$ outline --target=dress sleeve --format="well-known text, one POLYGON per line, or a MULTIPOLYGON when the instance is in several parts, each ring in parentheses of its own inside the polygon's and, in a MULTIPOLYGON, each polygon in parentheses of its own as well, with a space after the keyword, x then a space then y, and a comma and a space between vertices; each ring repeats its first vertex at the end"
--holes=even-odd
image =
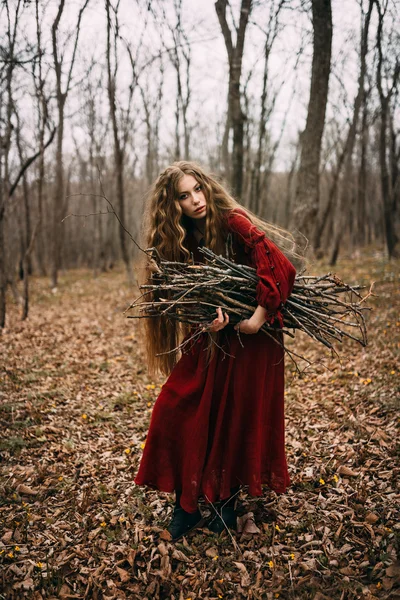
POLYGON ((252 224, 245 212, 231 211, 227 217, 228 229, 239 237, 251 254, 251 258, 253 265, 256 269, 259 280, 257 285, 256 296, 258 304, 266 309, 266 318, 268 323, 272 325, 277 320, 281 327, 283 327, 283 318, 280 310, 292 291, 296 273, 295 268, 278 247, 266 237, 265 233, 252 224))

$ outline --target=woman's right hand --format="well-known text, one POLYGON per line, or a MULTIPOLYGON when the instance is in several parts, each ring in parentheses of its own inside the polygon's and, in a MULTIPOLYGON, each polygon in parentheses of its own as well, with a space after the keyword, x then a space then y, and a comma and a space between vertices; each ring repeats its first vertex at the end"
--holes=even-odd
POLYGON ((211 322, 211 324, 207 327, 207 331, 216 332, 223 329, 229 322, 229 315, 226 313, 222 314, 222 310, 220 307, 216 310, 218 317, 211 322))

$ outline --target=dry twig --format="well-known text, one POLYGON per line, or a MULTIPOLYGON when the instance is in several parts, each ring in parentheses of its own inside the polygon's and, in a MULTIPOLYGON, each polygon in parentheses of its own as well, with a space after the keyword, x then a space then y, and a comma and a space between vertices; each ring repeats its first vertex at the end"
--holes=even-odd
MULTIPOLYGON (((200 248, 206 264, 194 264, 164 260, 152 249, 145 251, 156 266, 147 284, 140 286, 142 293, 124 312, 135 310, 139 313, 127 318, 164 318, 185 324, 193 328, 193 335, 170 352, 181 351, 209 327, 218 306, 229 315, 230 323, 234 325, 252 315, 257 304, 256 295, 257 276, 255 268, 245 265, 237 264, 222 256, 218 256, 207 248, 200 248)), ((335 353, 334 342, 341 342, 345 336, 352 339, 364 346, 368 343, 363 311, 368 309, 361 305, 365 299, 360 292, 363 288, 346 284, 335 275, 329 273, 323 276, 297 275, 291 297, 281 307, 284 323, 282 334, 293 337, 295 330, 300 329, 335 353)), ((282 346, 292 359, 298 355, 284 346, 282 336, 277 334, 277 327, 266 323, 260 330, 282 346)))

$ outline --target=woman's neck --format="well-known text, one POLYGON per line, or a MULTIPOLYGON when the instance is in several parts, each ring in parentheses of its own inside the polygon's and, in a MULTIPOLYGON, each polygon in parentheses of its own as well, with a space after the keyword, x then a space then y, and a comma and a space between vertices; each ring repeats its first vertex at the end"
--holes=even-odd
POLYGON ((195 219, 197 220, 192 219, 193 231, 194 235, 198 242, 202 237, 203 239, 205 232, 206 218, 201 218, 203 219, 195 219))

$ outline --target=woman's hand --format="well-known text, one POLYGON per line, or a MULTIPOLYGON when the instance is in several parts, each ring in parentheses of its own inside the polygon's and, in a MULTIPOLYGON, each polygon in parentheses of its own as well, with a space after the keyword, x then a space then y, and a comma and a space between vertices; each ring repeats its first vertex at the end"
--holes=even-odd
POLYGON ((226 313, 222 314, 222 310, 220 307, 216 310, 218 317, 212 321, 212 322, 207 328, 207 330, 212 332, 216 332, 224 328, 229 322, 229 315, 226 313))
POLYGON ((266 321, 265 314, 265 310, 262 306, 258 306, 255 311, 253 315, 249 319, 245 319, 239 322, 234 328, 237 331, 247 334, 256 334, 266 321))
POLYGON ((241 333, 250 334, 254 334, 258 332, 261 326, 261 325, 251 319, 245 319, 239 322, 234 328, 236 330, 240 332, 241 333))

